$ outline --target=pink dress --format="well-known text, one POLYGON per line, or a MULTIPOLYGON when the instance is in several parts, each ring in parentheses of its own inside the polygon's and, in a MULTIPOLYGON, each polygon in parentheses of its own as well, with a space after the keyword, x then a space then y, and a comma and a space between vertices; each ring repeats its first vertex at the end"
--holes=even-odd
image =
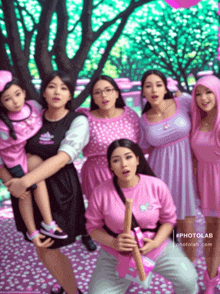
POLYGON ((20 165, 24 173, 28 173, 27 161, 27 157, 25 147, 27 140, 35 135, 42 126, 42 110, 40 105, 36 101, 32 100, 28 100, 19 112, 9 112, 8 116, 12 122, 13 126, 17 138, 15 141, 9 134, 9 129, 1 119, 0 122, 0 167, 4 167, 4 163, 8 168, 12 168, 18 165, 20 165))
POLYGON ((217 146, 213 132, 203 132, 197 129, 191 143, 192 148, 195 155, 198 163, 197 168, 197 179, 200 199, 201 201, 201 209, 204 215, 205 216, 220 217, 220 148, 217 146))
POLYGON ((82 188, 83 192, 86 196, 88 200, 94 187, 95 187, 104 181, 112 177, 108 167, 107 158, 107 151, 108 147, 114 140, 124 138, 131 140, 136 143, 138 143, 139 137, 139 119, 137 114, 133 110, 126 106, 125 105, 123 114, 117 117, 109 119, 97 118, 92 115, 88 109, 78 109, 78 112, 85 114, 88 118, 89 124, 90 139, 89 142, 83 150, 83 154, 87 159, 82 168, 81 174, 82 178, 82 188))
MULTIPOLYGON (((161 224, 165 223, 169 223, 174 226, 177 218, 176 213, 176 209, 171 195, 166 184, 161 180, 155 177, 140 174, 140 181, 134 187, 121 189, 126 199, 127 198, 133 199, 133 204, 132 211, 140 227, 144 229, 155 229, 159 220, 161 224)), ((109 179, 94 189, 90 199, 89 200, 89 205, 85 215, 87 220, 86 227, 89 234, 95 229, 101 229, 105 225, 113 232, 120 235, 123 231, 123 227, 125 211, 125 206, 118 194, 114 186, 112 179, 109 179)), ((160 246, 150 252, 150 258, 156 260, 162 250, 167 246, 169 239, 166 239, 160 246)), ((115 250, 108 246, 101 244, 101 248, 116 257, 118 256, 118 251, 115 250)), ((155 237, 156 233, 152 232, 144 232, 144 236, 151 239, 155 237)))

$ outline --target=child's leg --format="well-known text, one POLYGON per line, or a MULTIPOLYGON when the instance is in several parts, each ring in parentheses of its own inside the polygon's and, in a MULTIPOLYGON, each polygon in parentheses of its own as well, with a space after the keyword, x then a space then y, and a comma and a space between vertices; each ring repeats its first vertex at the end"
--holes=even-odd
MULTIPOLYGON (((46 225, 52 225, 49 227, 45 227, 46 231, 44 229, 43 234, 45 234, 52 229, 52 232, 51 232, 46 235, 60 239, 64 239, 68 237, 59 227, 51 223, 53 220, 50 206, 49 197, 45 181, 43 180, 37 183, 37 187, 34 191, 34 195, 35 201, 40 211, 45 224, 46 225), (53 233, 53 231, 58 231, 57 233, 53 233)), ((39 157, 35 155, 28 155, 27 158, 28 166, 28 170, 30 171, 32 170, 42 163, 42 159, 39 157)))
POLYGON ((38 247, 46 247, 50 246, 55 242, 50 240, 50 238, 46 240, 42 240, 40 239, 45 239, 45 236, 41 235, 36 229, 34 218, 32 200, 31 194, 30 192, 26 192, 29 194, 23 199, 19 198, 19 209, 23 220, 25 224, 29 235, 28 236, 29 240, 31 238, 32 242, 38 247), (31 237, 32 232, 35 235, 31 237))
MULTIPOLYGON (((37 183, 37 187, 34 191, 34 195, 35 201, 40 211, 44 221, 47 225, 53 220, 50 207, 49 198, 45 181, 41 181, 37 183)), ((38 165, 42 163, 42 159, 39 157, 35 155, 28 155, 27 159, 28 163, 28 170, 31 171, 38 166, 38 165)))
POLYGON ((33 207, 32 203, 31 194, 29 191, 28 194, 24 199, 19 198, 19 209, 23 220, 26 226, 28 233, 31 234, 35 231, 36 231, 36 229, 33 212, 33 207))
MULTIPOLYGON (((22 196, 18 198, 18 204, 21 215, 26 227, 29 234, 32 234, 36 229, 33 212, 32 199, 31 193, 30 191, 26 191, 22 196)), ((23 176, 24 174, 24 172, 20 164, 15 166, 11 168, 8 168, 9 174, 10 172, 11 177, 19 178, 23 176)))

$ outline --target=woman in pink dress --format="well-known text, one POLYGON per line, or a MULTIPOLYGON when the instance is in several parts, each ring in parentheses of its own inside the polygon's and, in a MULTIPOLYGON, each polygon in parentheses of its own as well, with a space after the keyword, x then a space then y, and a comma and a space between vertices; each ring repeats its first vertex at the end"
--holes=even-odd
POLYGON ((220 263, 220 178, 220 97, 220 80, 214 76, 205 76, 198 80, 193 90, 192 113, 192 125, 191 144, 195 157, 195 170, 197 178, 198 191, 201 202, 201 208, 206 220, 206 229, 207 231, 205 243, 205 253, 207 268, 204 278, 206 289, 205 294, 213 294, 219 275, 218 267, 220 263))
MULTIPOLYGON (((116 139, 125 138, 129 139, 137 143, 139 138, 139 119, 137 114, 131 109, 125 105, 119 88, 115 81, 110 76, 103 75, 96 78, 91 85, 91 103, 90 110, 86 109, 80 109, 77 111, 84 114, 87 116, 89 123, 89 129, 90 137, 89 142, 83 150, 83 154, 87 159, 82 168, 82 190, 88 200, 93 189, 98 185, 107 179, 111 178, 111 174, 109 170, 106 155, 107 149, 110 143, 116 139)), ((87 240, 90 236, 82 236, 82 243, 92 243, 87 240)))
POLYGON ((120 89, 116 83, 111 77, 103 75, 95 79, 91 86, 91 103, 90 110, 84 109, 80 109, 77 111, 83 113, 88 117, 90 134, 90 138, 89 142, 83 150, 83 155, 87 157, 87 159, 82 168, 82 189, 88 200, 94 187, 95 187, 105 180, 111 178, 111 174, 109 170, 106 155, 107 149, 110 143, 116 139, 127 138, 137 143, 139 138, 139 119, 137 114, 133 110, 126 106, 121 95, 120 89))
MULTIPOLYGON (((111 178, 111 174, 109 170, 106 155, 107 149, 110 143, 116 139, 125 138, 132 140, 136 143, 138 142, 139 134, 139 119, 137 114, 131 109, 125 105, 119 88, 115 81, 110 76, 103 75, 96 78, 93 82, 90 89, 91 101, 90 110, 86 109, 80 109, 77 111, 84 114, 87 116, 89 123, 89 133, 90 137, 89 142, 83 150, 83 154, 87 159, 82 168, 82 190, 88 200, 93 189, 107 179, 111 178)), ((89 236, 82 236, 82 242, 88 247, 94 248, 89 236)))

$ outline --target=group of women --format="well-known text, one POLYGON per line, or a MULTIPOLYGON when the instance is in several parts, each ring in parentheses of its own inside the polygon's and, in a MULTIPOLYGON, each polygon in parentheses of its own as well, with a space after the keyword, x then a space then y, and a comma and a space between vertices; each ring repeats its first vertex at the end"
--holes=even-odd
POLYGON ((158 70, 150 70, 144 73, 141 81, 142 95, 147 101, 140 120, 134 111, 125 105, 119 87, 110 76, 100 76, 91 82, 91 109, 78 109, 76 113, 72 107, 73 91, 70 78, 65 72, 52 72, 41 84, 41 106, 28 100, 24 101, 18 93, 23 88, 5 71, 0 72, 0 106, 5 115, 1 116, 0 133, 1 146, 0 151, 1 161, 0 176, 10 191, 17 229, 22 232, 27 240, 34 242, 39 258, 62 287, 56 292, 69 294, 82 293, 77 288, 70 260, 60 252, 59 248, 74 242, 77 235, 86 235, 87 231, 93 239, 99 242, 102 248, 89 285, 89 294, 113 293, 118 294, 125 293, 131 282, 127 276, 121 276, 116 269, 120 257, 126 252, 129 259, 138 240, 122 231, 125 211, 124 199, 133 198, 133 217, 143 233, 140 249, 141 254, 149 258, 154 264, 152 271, 144 282, 138 281, 145 288, 149 287, 153 271, 159 273, 173 283, 175 293, 198 293, 195 252, 196 246, 194 223, 196 211, 197 194, 202 212, 206 218, 207 232, 213 234, 213 238, 207 240, 213 245, 205 248, 207 268, 204 275, 205 294, 213 294, 219 275, 218 268, 220 261, 220 229, 219 220, 220 212, 219 189, 220 167, 220 131, 218 126, 220 114, 220 80, 214 76, 203 77, 196 84, 191 96, 183 92, 177 99, 168 89, 166 77, 158 70), (85 214, 80 184, 73 163, 82 150, 87 159, 82 168, 82 189, 90 203, 85 214), (193 244, 184 248, 184 252, 172 244, 169 237, 176 222, 182 237, 181 242, 193 244), (44 217, 39 200, 39 186, 45 185, 43 192, 48 193, 49 208, 44 217), (27 132, 27 126, 32 130, 31 124, 38 115, 39 128, 33 132, 27 132), (23 163, 12 153, 16 151, 26 160, 27 170, 22 170, 23 163), (26 219, 31 220, 32 226, 28 228, 26 219), (25 200, 29 209, 22 209, 25 200), (149 155, 146 162, 143 152, 149 155), (31 186, 33 196, 27 191, 31 186), (8 166, 6 162, 13 162, 13 166, 8 166), (52 216, 48 218, 50 208, 52 216), (27 154, 23 152, 25 147, 27 154))

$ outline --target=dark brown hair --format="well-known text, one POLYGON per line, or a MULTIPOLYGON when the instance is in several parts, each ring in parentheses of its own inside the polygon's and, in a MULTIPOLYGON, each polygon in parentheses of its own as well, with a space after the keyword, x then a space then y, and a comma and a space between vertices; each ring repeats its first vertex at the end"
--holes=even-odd
MULTIPOLYGON (((148 76, 152 74, 159 76, 163 82, 167 92, 164 96, 164 99, 169 99, 173 98, 173 94, 168 90, 167 85, 167 80, 164 74, 161 72, 157 70, 147 70, 143 75, 141 81, 141 89, 142 89, 141 93, 142 99, 144 98, 143 95, 143 89, 145 81, 148 76)), ((150 109, 152 108, 149 102, 147 102, 142 112, 142 114, 146 112, 150 109)))
POLYGON ((95 85, 98 81, 103 80, 107 81, 112 85, 114 89, 118 92, 119 96, 116 101, 115 107, 118 108, 123 108, 125 105, 124 101, 122 97, 121 92, 117 84, 114 80, 114 79, 109 76, 105 75, 100 75, 102 76, 99 76, 92 81, 90 88, 91 101, 90 106, 90 110, 94 110, 99 108, 95 103, 93 99, 93 89, 95 85))
POLYGON ((47 109, 48 107, 47 103, 44 97, 43 98, 43 94, 45 90, 48 85, 54 78, 58 76, 62 81, 68 88, 70 92, 72 98, 71 100, 67 102, 66 107, 67 109, 72 110, 73 110, 73 101, 74 89, 72 81, 70 75, 65 72, 61 71, 54 71, 50 73, 49 73, 43 81, 42 81, 40 93, 41 104, 43 107, 43 108, 47 109))

